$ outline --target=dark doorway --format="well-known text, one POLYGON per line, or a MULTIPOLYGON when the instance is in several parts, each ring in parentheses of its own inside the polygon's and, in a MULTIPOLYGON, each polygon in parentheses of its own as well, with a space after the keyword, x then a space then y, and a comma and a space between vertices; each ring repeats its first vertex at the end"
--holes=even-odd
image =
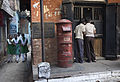
POLYGON ((26 9, 30 11, 31 9, 31 4, 30 6, 31 2, 30 4, 31 0, 20 0, 20 10, 22 11, 26 10, 26 9))
MULTIPOLYGON (((82 18, 87 18, 85 19, 89 18, 93 21, 91 22, 94 22, 96 28, 96 32, 94 44, 94 48, 96 56, 100 57, 104 55, 102 53, 103 47, 102 49, 103 37, 103 33, 104 23, 103 25, 104 21, 104 17, 103 10, 104 12, 104 7, 100 6, 80 6, 76 5, 78 6, 74 6, 74 16, 73 25, 73 29, 75 29, 76 25, 78 25, 79 20, 82 18)), ((74 51, 75 53, 73 54, 76 54, 76 47, 77 49, 76 45, 77 46, 75 42, 75 39, 73 45, 74 43, 74 51)))

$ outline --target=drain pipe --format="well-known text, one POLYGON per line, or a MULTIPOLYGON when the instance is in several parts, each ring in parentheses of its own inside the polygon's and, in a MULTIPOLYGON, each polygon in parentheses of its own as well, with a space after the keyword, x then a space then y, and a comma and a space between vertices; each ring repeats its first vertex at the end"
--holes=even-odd
POLYGON ((44 16, 43 11, 44 13, 43 8, 43 0, 40 0, 40 13, 41 17, 40 15, 41 21, 41 33, 42 45, 42 62, 46 61, 45 60, 45 55, 44 42, 44 22, 43 22, 44 20, 44 16))

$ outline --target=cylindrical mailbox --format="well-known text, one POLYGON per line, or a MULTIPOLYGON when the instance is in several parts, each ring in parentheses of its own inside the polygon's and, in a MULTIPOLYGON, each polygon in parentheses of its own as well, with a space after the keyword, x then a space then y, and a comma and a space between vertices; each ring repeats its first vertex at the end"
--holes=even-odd
POLYGON ((72 36, 70 35, 66 35, 68 36, 65 35, 63 36, 57 36, 58 40, 58 43, 62 43, 60 44, 65 43, 72 43, 72 36))
POLYGON ((66 19, 61 19, 63 20, 60 20, 56 23, 57 27, 57 37, 58 51, 58 56, 57 54, 58 60, 58 66, 61 67, 71 67, 73 63, 72 47, 72 22, 66 19))

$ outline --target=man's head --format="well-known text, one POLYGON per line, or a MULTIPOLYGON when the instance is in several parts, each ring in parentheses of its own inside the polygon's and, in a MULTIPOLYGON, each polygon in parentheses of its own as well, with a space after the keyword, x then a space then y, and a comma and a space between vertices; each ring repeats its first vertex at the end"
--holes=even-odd
POLYGON ((91 22, 91 19, 89 18, 86 19, 88 24, 89 23, 91 22))
POLYGON ((81 21, 81 23, 85 24, 86 22, 84 18, 82 18, 81 21))

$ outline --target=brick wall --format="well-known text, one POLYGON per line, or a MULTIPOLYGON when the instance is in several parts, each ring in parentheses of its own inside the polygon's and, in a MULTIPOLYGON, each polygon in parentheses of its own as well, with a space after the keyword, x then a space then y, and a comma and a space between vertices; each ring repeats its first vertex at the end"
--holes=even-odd
POLYGON ((108 0, 108 3, 120 3, 120 0, 108 0))
POLYGON ((37 64, 41 62, 42 58, 41 51, 41 43, 40 45, 41 41, 40 39, 33 39, 32 42, 32 47, 33 51, 32 49, 33 53, 33 64, 37 64))
MULTIPOLYGON (((43 6, 44 10, 44 22, 52 22, 56 23, 57 21, 61 19, 61 14, 60 9, 62 2, 62 0, 43 0, 44 8, 43 6)), ((50 64, 55 65, 57 62, 57 44, 56 29, 56 24, 55 27, 55 36, 52 38, 45 38, 45 60, 48 62, 50 62, 50 64)), ((41 39, 39 38, 37 39, 32 39, 32 43, 33 47, 32 46, 33 54, 33 64, 37 65, 39 63, 42 61, 42 57, 41 53, 42 55, 41 46, 41 39)), ((31 0, 31 17, 32 23, 40 22, 40 5, 39 0, 31 0)))

